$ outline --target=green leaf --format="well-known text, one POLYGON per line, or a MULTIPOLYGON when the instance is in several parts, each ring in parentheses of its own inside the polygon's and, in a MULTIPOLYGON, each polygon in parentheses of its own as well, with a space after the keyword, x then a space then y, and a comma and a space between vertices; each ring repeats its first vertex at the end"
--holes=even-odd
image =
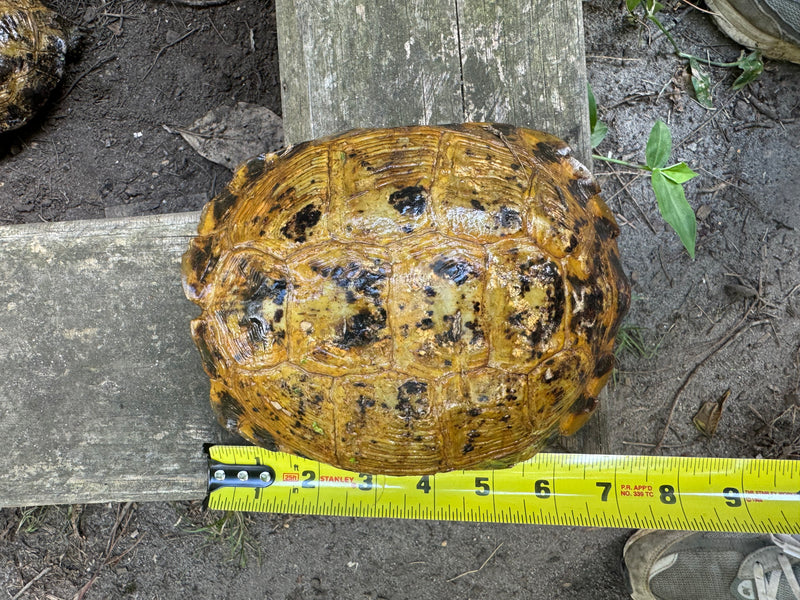
POLYGON ((599 145, 606 136, 608 132, 608 126, 603 122, 597 122, 595 127, 592 130, 590 135, 591 147, 594 148, 599 145))
POLYGON ((633 13, 636 8, 640 5, 642 0, 626 0, 626 6, 629 12, 633 13))
POLYGON ((731 89, 738 90, 744 87, 756 79, 763 72, 763 64, 760 51, 755 51, 741 58, 737 61, 737 65, 743 71, 733 84, 731 89))
POLYGON ((697 173, 692 170, 685 162, 682 162, 659 170, 667 178, 675 183, 680 184, 687 182, 697 176, 697 173))
POLYGON ((706 108, 710 109, 714 108, 711 96, 711 82, 710 77, 699 65, 698 61, 694 58, 690 58, 691 83, 694 89, 696 98, 699 103, 706 108))
POLYGON ((693 210, 686 199, 682 185, 671 180, 664 175, 661 169, 655 169, 652 173, 651 182, 662 217, 675 230, 692 260, 695 255, 696 233, 696 218, 693 210))
POLYGON ((654 125, 649 136, 646 147, 645 158, 646 165, 651 169, 661 168, 665 165, 670 156, 672 143, 671 134, 666 124, 659 119, 654 125))
POLYGON ((591 86, 587 84, 589 109, 590 126, 591 146, 593 148, 600 144, 607 134, 608 128, 606 124, 597 120, 597 107, 595 98, 591 86))
POLYGON ((597 121, 597 111, 596 100, 592 90, 591 85, 587 83, 588 99, 588 104, 590 123, 590 129, 592 132, 595 128, 597 121))
POLYGON ((646 5, 646 9, 649 16, 653 16, 656 12, 663 11, 664 5, 656 1, 652 0, 647 0, 646 5))

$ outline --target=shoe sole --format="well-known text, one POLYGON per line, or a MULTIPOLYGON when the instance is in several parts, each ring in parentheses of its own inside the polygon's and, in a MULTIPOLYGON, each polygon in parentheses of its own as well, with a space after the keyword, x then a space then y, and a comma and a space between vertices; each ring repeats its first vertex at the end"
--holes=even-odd
POLYGON ((622 564, 622 572, 628 592, 633 600, 661 600, 650 592, 648 576, 653 562, 669 547, 681 539, 694 534, 694 532, 678 531, 668 531, 644 529, 635 532, 626 542, 623 549, 622 564), (641 539, 650 536, 655 536, 654 541, 657 543, 638 543, 641 539), (629 554, 635 563, 634 567, 635 573, 632 573, 628 566, 629 554))
POLYGON ((800 64, 800 46, 794 44, 775 36, 756 27, 727 0, 706 0, 706 4, 713 11, 715 19, 719 27, 725 34, 738 43, 747 47, 761 50, 766 57, 785 60, 800 64))

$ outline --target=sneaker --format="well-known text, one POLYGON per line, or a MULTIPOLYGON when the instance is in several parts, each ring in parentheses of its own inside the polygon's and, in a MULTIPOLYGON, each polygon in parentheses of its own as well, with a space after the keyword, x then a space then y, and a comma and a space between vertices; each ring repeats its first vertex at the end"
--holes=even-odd
POLYGON ((765 56, 772 58, 786 60, 800 64, 800 0, 706 0, 706 4, 712 11, 720 29, 735 41, 749 48, 760 49, 765 56))
POLYGON ((780 540, 763 535, 640 530, 626 542, 623 553, 623 568, 629 592, 634 600, 800 600, 800 540, 783 535, 780 540), (797 556, 789 555, 783 550, 788 550, 797 556))

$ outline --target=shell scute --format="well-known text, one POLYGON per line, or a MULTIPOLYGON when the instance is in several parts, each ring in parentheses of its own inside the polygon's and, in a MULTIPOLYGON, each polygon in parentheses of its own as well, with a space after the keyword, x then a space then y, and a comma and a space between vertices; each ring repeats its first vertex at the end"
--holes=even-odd
POLYGON ((290 262, 292 277, 291 307, 289 311, 290 351, 291 360, 309 370, 335 375, 342 375, 353 369, 373 372, 391 367, 392 345, 387 313, 390 280, 392 273, 391 260, 386 250, 377 246, 349 245, 338 242, 331 242, 320 247, 310 247, 294 255, 290 262))
POLYGON ((362 472, 379 473, 385 468, 385 464, 400 460, 410 470, 425 472, 436 468, 443 460, 443 446, 439 415, 440 400, 436 395, 436 390, 427 379, 412 377, 396 371, 388 371, 377 375, 349 375, 336 379, 331 390, 332 404, 337 407, 337 457, 339 464, 362 472))
POLYGON ((455 468, 468 468, 476 464, 475 456, 479 456, 480 463, 491 463, 511 455, 521 455, 527 452, 533 453, 541 440, 536 439, 530 425, 526 376, 492 368, 482 368, 465 375, 457 373, 445 377, 441 382, 441 396, 446 400, 443 409, 443 420, 450 425, 446 428, 448 461, 455 468))
POLYGON ((430 204, 432 175, 438 152, 438 133, 431 131, 411 131, 379 135, 366 131, 330 143, 331 226, 333 235, 342 240, 365 241, 384 244, 406 235, 433 230, 433 219, 430 204))
POLYGON ((490 324, 491 365, 520 372, 527 372, 542 360, 560 350, 564 344, 564 326, 568 322, 567 305, 565 301, 566 283, 561 264, 528 240, 506 240, 489 246, 487 275, 486 310, 490 324))
POLYGON ((394 273, 392 281, 392 293, 389 298, 395 365, 405 372, 435 377, 454 371, 478 367, 487 364, 489 349, 486 337, 486 319, 481 307, 483 301, 486 252, 482 246, 454 240, 435 233, 409 239, 394 248, 394 273))

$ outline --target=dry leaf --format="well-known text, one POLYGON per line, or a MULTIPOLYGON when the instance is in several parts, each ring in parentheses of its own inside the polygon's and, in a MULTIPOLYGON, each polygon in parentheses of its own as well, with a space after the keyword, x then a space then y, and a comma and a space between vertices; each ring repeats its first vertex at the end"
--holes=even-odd
POLYGON ((282 121, 274 112, 262 106, 240 102, 233 107, 221 106, 211 110, 187 129, 175 128, 166 128, 172 132, 177 132, 204 158, 233 170, 242 163, 255 156, 280 149, 284 144, 282 121))
POLYGON ((693 417, 693 422, 697 429, 710 438, 715 433, 721 417, 724 404, 732 391, 728 388, 718 400, 705 402, 693 417))

